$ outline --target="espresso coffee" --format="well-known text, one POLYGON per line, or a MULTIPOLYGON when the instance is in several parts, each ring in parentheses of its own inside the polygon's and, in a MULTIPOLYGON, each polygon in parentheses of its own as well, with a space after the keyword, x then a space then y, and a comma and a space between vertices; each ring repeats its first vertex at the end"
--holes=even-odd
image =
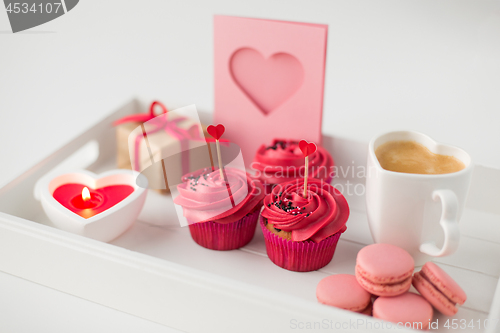
POLYGON ((428 148, 414 141, 391 141, 381 145, 376 149, 375 154, 382 168, 390 171, 406 173, 421 174, 443 174, 456 172, 465 168, 464 163, 454 157, 432 153, 428 148))

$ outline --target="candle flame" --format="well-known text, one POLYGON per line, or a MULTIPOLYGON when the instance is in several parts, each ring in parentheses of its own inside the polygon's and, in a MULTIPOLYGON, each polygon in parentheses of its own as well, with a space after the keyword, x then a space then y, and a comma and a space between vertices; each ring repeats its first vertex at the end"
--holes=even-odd
POLYGON ((83 201, 87 201, 91 199, 90 193, 88 188, 86 187, 84 187, 82 191, 82 197, 83 201))

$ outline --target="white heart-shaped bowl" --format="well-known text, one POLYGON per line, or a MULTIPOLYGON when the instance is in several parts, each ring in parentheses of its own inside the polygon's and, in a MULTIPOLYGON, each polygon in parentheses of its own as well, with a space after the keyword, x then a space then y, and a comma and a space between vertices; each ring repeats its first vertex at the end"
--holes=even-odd
POLYGON ((141 187, 148 182, 146 178, 135 171, 129 170, 118 169, 108 171, 98 175, 86 170, 79 170, 63 174, 55 177, 48 175, 42 178, 38 183, 36 188, 39 192, 37 196, 41 203, 46 214, 56 227, 69 232, 105 242, 108 242, 116 238, 130 228, 137 218, 144 204, 147 193, 147 186, 141 187), (114 185, 128 185, 133 187, 134 191, 128 196, 117 204, 102 212, 86 219, 67 209, 52 196, 54 192, 59 186, 69 183, 76 183, 81 184, 93 189, 114 185), (137 186, 138 182, 142 186, 137 186))

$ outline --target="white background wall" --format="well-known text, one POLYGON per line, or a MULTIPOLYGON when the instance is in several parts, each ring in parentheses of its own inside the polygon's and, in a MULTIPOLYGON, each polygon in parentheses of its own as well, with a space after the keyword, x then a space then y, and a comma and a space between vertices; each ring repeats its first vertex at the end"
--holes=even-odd
POLYGON ((0 8, 0 150, 3 162, 0 166, 0 181, 4 182, 41 159, 90 126, 130 97, 137 95, 148 98, 161 98, 168 106, 173 107, 194 103, 201 109, 213 110, 213 50, 212 15, 221 14, 329 24, 323 131, 330 134, 366 141, 378 133, 395 129, 415 129, 426 133, 438 140, 457 145, 469 151, 478 163, 500 167, 500 1, 475 0, 355 1, 314 0, 190 1, 162 1, 84 0, 64 16, 46 24, 21 33, 11 34, 6 11, 0 8))
MULTIPOLYGON (((458 145, 470 152, 476 162, 500 168, 500 0, 447 0, 341 1, 331 0, 169 1, 82 0, 72 11, 56 20, 24 32, 12 34, 6 12, 0 7, 0 161, 0 184, 25 170, 89 127, 131 97, 160 98, 171 108, 194 103, 202 110, 213 110, 213 53, 212 15, 219 14, 321 23, 329 25, 323 132, 368 142, 377 133, 397 129, 415 129, 428 134, 437 140, 458 145)), ((1 306, 3 315, 23 312, 23 301, 12 302, 4 297, 1 306)), ((56 321, 58 315, 46 310, 42 318, 31 323, 36 328, 44 319, 56 321)), ((38 288, 40 297, 60 303, 65 300, 44 295, 38 288)), ((78 312, 81 307, 67 302, 68 308, 78 312)), ((31 322, 19 320, 27 328, 31 322)), ((10 286, 24 283, 16 280, 10 286)), ((80 319, 80 326, 89 320, 80 319)), ((28 293, 19 296, 29 298, 28 293)))

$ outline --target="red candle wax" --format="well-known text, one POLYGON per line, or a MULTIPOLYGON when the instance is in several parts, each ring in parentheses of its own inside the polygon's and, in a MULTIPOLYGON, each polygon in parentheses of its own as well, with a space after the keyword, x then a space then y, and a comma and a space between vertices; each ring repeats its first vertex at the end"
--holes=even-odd
POLYGON ((59 186, 54 192, 53 195, 54 199, 68 209, 86 219, 102 212, 112 207, 130 195, 134 190, 133 186, 125 185, 113 185, 95 189, 89 189, 90 193, 90 200, 84 200, 82 196, 82 191, 85 186, 86 185, 71 183, 59 186))

